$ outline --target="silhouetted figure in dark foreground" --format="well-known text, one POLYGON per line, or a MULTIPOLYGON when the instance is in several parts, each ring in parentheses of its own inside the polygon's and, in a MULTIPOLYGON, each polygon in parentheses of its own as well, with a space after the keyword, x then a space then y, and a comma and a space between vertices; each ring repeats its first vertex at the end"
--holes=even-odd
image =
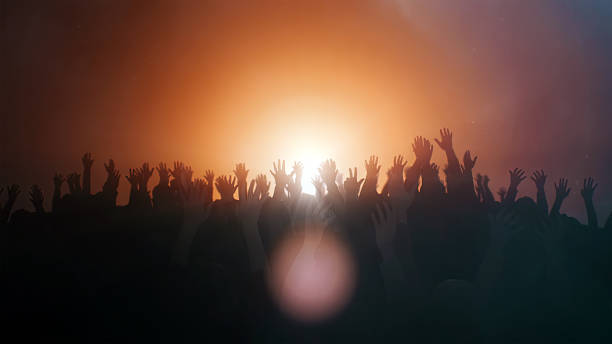
POLYGON ((378 180, 381 167, 376 156, 365 162, 366 176, 359 180, 356 166, 340 184, 334 160, 322 163, 319 179, 313 180, 317 191, 315 198, 301 193, 302 165, 296 162, 290 173, 281 160, 273 164, 274 190, 264 174, 250 181, 245 164, 237 164, 233 176, 215 177, 211 170, 201 178, 194 177, 193 169, 177 161, 171 169, 162 163, 156 168, 160 182, 150 193, 148 182, 155 170, 146 163, 127 172, 131 192, 127 206, 116 206, 117 190, 121 177, 112 159, 104 165, 107 175, 102 191, 92 194, 90 184, 93 161, 90 154, 83 155, 83 174, 55 175, 51 212, 45 211, 43 191, 37 186, 32 186, 29 196, 35 211, 11 210, 20 192, 17 185, 6 187, 7 201, 0 205, 3 228, 3 306, 8 332, 39 339, 73 339, 80 342, 154 341, 159 342, 243 341, 248 342, 300 342, 533 343, 551 342, 612 343, 611 245, 612 221, 610 216, 600 229, 592 199, 597 186, 591 178, 585 179, 581 193, 589 217, 587 226, 560 212, 563 202, 570 194, 566 178, 554 184, 555 198, 549 211, 545 188, 547 177, 543 171, 535 171, 531 177, 537 188, 536 201, 527 197, 517 198, 519 185, 528 177, 520 168, 509 171, 510 182, 496 201, 486 175, 472 175, 477 159, 468 150, 460 161, 453 148, 453 134, 445 128, 436 142, 446 155, 445 182, 440 178, 438 166, 430 161, 434 147, 427 138, 417 137, 412 146, 416 159, 410 166, 401 156, 395 158, 379 193, 378 180), (280 244, 289 237, 304 243, 287 263, 288 275, 308 248, 316 261, 322 244, 333 236, 348 247, 355 269, 355 284, 347 303, 335 314, 317 323, 303 323, 286 314, 270 292, 270 265, 280 244), (212 200, 215 186, 221 199, 212 200), (63 193, 63 183, 68 184, 68 193, 63 193))

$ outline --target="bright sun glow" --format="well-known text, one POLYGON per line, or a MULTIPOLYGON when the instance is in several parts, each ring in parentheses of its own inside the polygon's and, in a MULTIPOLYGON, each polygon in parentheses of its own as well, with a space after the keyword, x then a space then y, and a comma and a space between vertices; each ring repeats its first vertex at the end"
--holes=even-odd
POLYGON ((303 193, 315 195, 316 191, 314 186, 312 182, 313 179, 319 176, 319 172, 318 169, 321 163, 325 158, 320 156, 316 156, 312 154, 308 155, 304 155, 297 161, 301 161, 303 165, 302 188, 303 193))

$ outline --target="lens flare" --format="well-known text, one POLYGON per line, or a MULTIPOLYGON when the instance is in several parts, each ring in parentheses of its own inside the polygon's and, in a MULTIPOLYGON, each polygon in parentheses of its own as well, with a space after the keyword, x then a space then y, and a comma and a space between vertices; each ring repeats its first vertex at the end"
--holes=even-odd
POLYGON ((287 239, 280 245, 272 256, 270 275, 268 281, 273 295, 282 311, 296 320, 309 323, 323 321, 333 316, 343 309, 352 296, 355 285, 355 267, 351 256, 343 243, 332 235, 325 234, 318 245, 313 245, 299 235, 287 239))

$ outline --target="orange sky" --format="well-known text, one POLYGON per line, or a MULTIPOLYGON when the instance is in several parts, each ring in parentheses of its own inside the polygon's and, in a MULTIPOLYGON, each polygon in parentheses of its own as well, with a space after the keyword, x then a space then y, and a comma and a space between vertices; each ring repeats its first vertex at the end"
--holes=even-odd
MULTIPOLYGON (((380 155, 386 169, 394 154, 402 153, 412 160, 410 144, 416 134, 433 138, 442 126, 454 130, 457 154, 469 148, 479 157, 476 171, 491 174, 494 188, 507 183, 507 170, 512 167, 551 169, 553 179, 565 175, 576 183, 589 174, 598 179, 609 178, 610 154, 600 148, 610 141, 600 129, 605 116, 600 103, 607 88, 600 82, 606 74, 597 69, 605 56, 584 29, 575 9, 561 8, 549 1, 521 4, 516 2, 362 1, 336 1, 188 2, 147 1, 128 3, 100 1, 82 2, 65 0, 52 3, 34 1, 11 6, 5 11, 3 36, 9 48, 4 58, 7 111, 14 115, 3 118, 6 129, 1 178, 3 183, 41 184, 50 200, 53 173, 80 170, 80 155, 90 150, 95 158, 93 189, 101 188, 104 176, 102 161, 112 156, 123 173, 147 160, 152 164, 182 160, 192 164, 198 175, 210 167, 218 173, 229 173, 236 162, 246 162, 252 173, 269 171, 274 159, 304 160, 311 172, 317 159, 335 158, 342 172, 356 165, 363 174, 363 160, 372 153, 380 155)), ((120 188, 120 203, 127 202, 127 184, 124 179, 120 188)), ((579 198, 567 201, 582 218, 579 198)), ((612 202, 608 197, 598 204, 608 212, 612 202)), ((433 160, 444 165, 443 155, 436 149, 433 160)), ((526 181, 522 193, 533 194, 534 188, 526 181)))

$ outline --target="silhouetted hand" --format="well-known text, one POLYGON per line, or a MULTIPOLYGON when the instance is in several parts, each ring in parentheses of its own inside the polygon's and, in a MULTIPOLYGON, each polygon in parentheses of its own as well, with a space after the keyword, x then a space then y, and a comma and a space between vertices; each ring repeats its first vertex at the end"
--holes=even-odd
POLYGON ((260 199, 267 199, 269 196, 270 182, 267 181, 267 178, 265 174, 258 174, 255 180, 256 182, 256 188, 255 195, 260 199))
POLYGON ((270 170, 270 172, 274 178, 276 186, 279 187, 285 188, 288 184, 290 180, 290 176, 286 173, 285 165, 285 161, 283 160, 281 165, 281 161, 279 158, 278 163, 273 163, 273 165, 274 171, 270 170))
POLYGON ((537 188, 539 190, 543 189, 545 185, 547 177, 547 175, 545 175, 543 170, 539 170, 541 171, 535 171, 532 175, 531 180, 533 181, 537 188))
POLYGON ((168 185, 170 172, 165 163, 161 162, 160 163, 156 169, 158 173, 159 177, 159 184, 162 185, 166 186, 168 185))
POLYGON ((562 201, 563 200, 570 194, 572 188, 568 188, 567 185, 568 180, 564 178, 560 178, 558 185, 556 182, 554 185, 555 186, 556 198, 562 201))
POLYGON ((594 182, 593 178, 589 177, 583 180, 583 187, 581 191, 581 195, 585 201, 592 201, 592 199, 594 192, 598 185, 598 184, 594 183, 594 182))
POLYGON ((242 181, 246 182, 249 170, 247 170, 244 163, 240 163, 236 164, 234 171, 233 171, 239 183, 242 181))
POLYGON ((440 130, 441 140, 435 139, 435 142, 439 145, 442 150, 446 151, 450 151, 453 149, 452 140, 452 133, 449 129, 445 128, 440 130))
POLYGON ((221 196, 221 199, 225 201, 234 200, 233 196, 238 186, 236 182, 236 178, 233 178, 229 176, 224 177, 224 176, 217 177, 215 185, 216 185, 217 189, 221 196))
POLYGON ((247 170, 244 163, 238 163, 233 171, 237 179, 239 199, 245 199, 247 196, 247 178, 249 170, 247 170))
POLYGON ((109 159, 109 160, 108 164, 104 163, 105 171, 106 169, 107 174, 110 174, 115 172, 115 164, 113 159, 109 159))
POLYGON ((149 164, 147 163, 143 163, 142 167, 140 169, 140 176, 141 174, 140 181, 140 187, 141 191, 146 191, 147 189, 147 185, 150 178, 153 174, 154 169, 153 168, 149 168, 149 164))
POLYGON ((376 156, 372 155, 369 159, 364 162, 366 171, 366 179, 372 179, 374 180, 378 178, 378 175, 380 171, 381 165, 379 165, 379 158, 376 156))
POLYGON ((414 140, 412 147, 416 157, 419 166, 429 166, 433 151, 433 146, 428 139, 418 136, 414 140))
POLYGON ((140 183, 140 177, 141 179, 140 170, 138 169, 129 169, 129 173, 125 177, 126 179, 130 184, 133 189, 136 189, 140 183))
POLYGON ((335 160, 329 159, 322 163, 319 169, 319 173, 323 181, 327 186, 329 190, 330 185, 335 184, 337 173, 338 175, 338 170, 336 167, 335 160))
POLYGON ((583 187, 581 191, 581 194, 585 203, 588 219, 588 223, 589 227, 594 228, 598 228, 598 223, 596 211, 593 202, 593 194, 598 185, 599 184, 595 184, 593 178, 589 177, 583 180, 583 187))
POLYGON ((213 185, 214 181, 214 172, 211 170, 207 170, 204 177, 206 181, 209 185, 213 185))
POLYGON ((467 150, 464 155, 463 161, 464 173, 471 173, 472 170, 476 163, 478 157, 476 155, 472 160, 470 150, 467 150))
POLYGON ((29 194, 30 198, 30 201, 33 205, 37 213, 44 213, 43 203, 44 199, 44 197, 42 191, 38 185, 32 185, 31 190, 29 194))
POLYGON ((85 153, 82 158, 82 160, 83 168, 86 170, 90 170, 92 166, 94 161, 91 157, 91 153, 85 153))
MULTIPOLYGON (((352 171, 349 167, 349 176, 344 182, 345 197, 347 201, 353 201, 358 199, 359 191, 361 186, 364 181, 364 178, 357 180, 357 166, 352 171)), ((314 185, 314 180, 313 183, 314 185)))
POLYGON ((517 188, 520 183, 525 179, 526 179, 525 172, 521 169, 516 168, 513 170, 509 170, 510 178, 510 188, 517 188))

